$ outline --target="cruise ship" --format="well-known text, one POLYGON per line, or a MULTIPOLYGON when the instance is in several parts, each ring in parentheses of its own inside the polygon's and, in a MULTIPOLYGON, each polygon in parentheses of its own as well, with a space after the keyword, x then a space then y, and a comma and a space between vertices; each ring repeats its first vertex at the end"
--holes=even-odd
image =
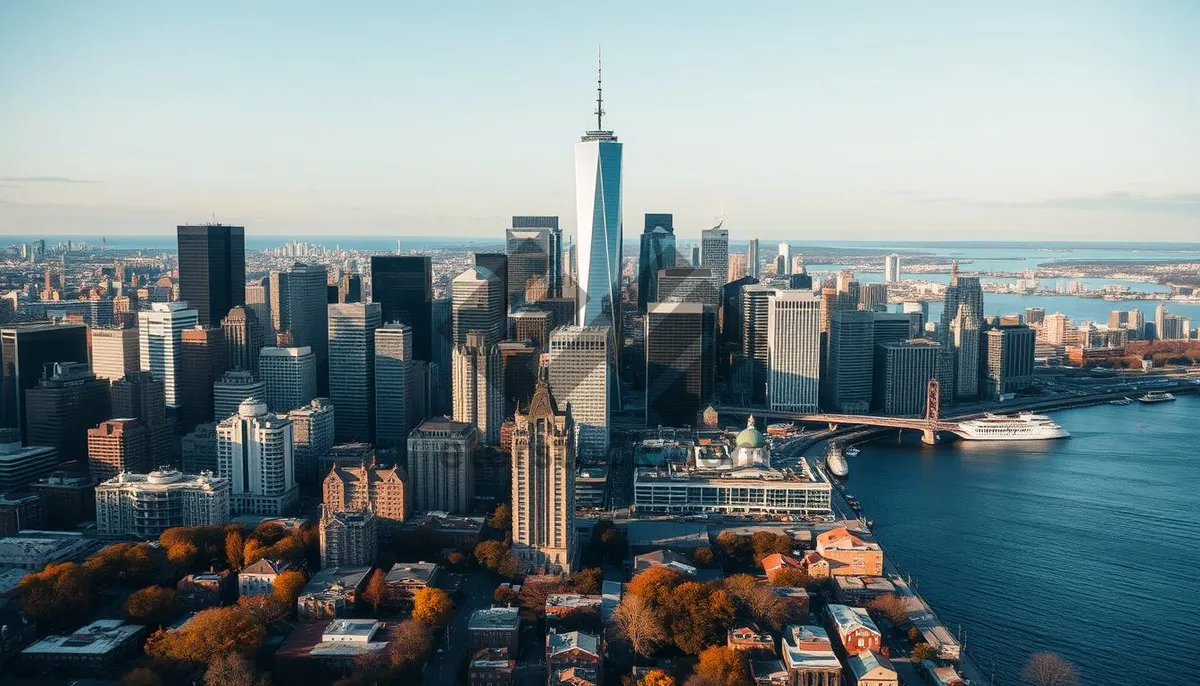
POLYGON ((1039 440, 1064 438, 1070 435, 1066 430, 1046 416, 1023 412, 1015 416, 1007 416, 987 414, 984 418, 964 421, 959 424, 956 434, 966 440, 998 441, 1003 440, 1039 440))
POLYGON ((1151 391, 1138 398, 1139 402, 1151 404, 1154 403, 1174 401, 1176 399, 1174 395, 1168 392, 1151 391))

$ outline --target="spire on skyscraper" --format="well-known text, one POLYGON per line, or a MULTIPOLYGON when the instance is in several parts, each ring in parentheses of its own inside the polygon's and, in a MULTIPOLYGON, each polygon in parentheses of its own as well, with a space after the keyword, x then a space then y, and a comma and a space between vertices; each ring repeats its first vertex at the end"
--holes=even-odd
POLYGON ((604 111, 602 105, 602 56, 600 47, 598 44, 597 57, 597 108, 594 114, 597 116, 597 131, 603 130, 603 126, 602 119, 604 115, 604 111))

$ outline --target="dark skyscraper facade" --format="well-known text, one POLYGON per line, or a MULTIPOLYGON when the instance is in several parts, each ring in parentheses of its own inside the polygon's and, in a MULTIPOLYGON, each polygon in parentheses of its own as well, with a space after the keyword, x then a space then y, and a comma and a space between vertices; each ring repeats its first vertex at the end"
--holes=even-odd
POLYGON ((0 377, 2 384, 0 395, 0 426, 21 429, 22 439, 28 445, 24 410, 26 391, 37 386, 44 372, 46 364, 58 362, 77 362, 88 363, 87 327, 81 324, 61 324, 6 327, 0 330, 0 377))
MULTIPOLYGON (((474 265, 491 270, 501 282, 502 289, 501 308, 501 317, 507 317, 509 310, 509 305, 512 300, 510 296, 510 286, 509 275, 510 263, 507 255, 498 253, 474 253, 474 265)), ((525 290, 524 283, 522 283, 520 292, 522 303, 525 290)))
POLYGON ((412 328, 413 360, 436 361, 432 359, 432 344, 434 333, 432 311, 433 292, 431 258, 426 256, 373 255, 371 259, 371 300, 381 305, 382 321, 388 323, 396 322, 406 324, 412 328))
POLYGON ((324 398, 329 388, 328 321, 326 309, 327 271, 325 266, 295 263, 287 271, 271 272, 269 286, 273 327, 277 333, 290 333, 290 346, 310 346, 316 358, 318 394, 324 398))
POLYGON ((538 276, 546 280, 548 297, 561 297, 561 232, 558 226, 558 216, 513 216, 512 227, 506 233, 506 254, 508 258, 508 282, 509 302, 513 307, 524 302, 527 283, 531 277, 538 276))
POLYGON ((197 310, 199 322, 202 326, 219 326, 221 321, 232 307, 245 304, 245 255, 243 227, 217 225, 177 226, 179 284, 180 300, 186 301, 190 307, 197 310))
POLYGON ((673 232, 673 214, 649 213, 645 215, 645 228, 641 238, 638 267, 638 301, 639 311, 645 312, 649 303, 657 301, 658 281, 658 274, 660 270, 676 267, 676 244, 673 232))
POLYGON ((650 305, 645 319, 646 397, 646 422, 648 426, 690 426, 694 423, 713 393, 716 331, 716 309, 696 303, 656 303, 650 305))

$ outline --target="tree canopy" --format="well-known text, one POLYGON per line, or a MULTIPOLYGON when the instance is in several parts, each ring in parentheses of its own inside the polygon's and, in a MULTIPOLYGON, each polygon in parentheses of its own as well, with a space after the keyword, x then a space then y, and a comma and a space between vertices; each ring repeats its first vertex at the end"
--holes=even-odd
POLYGON ((427 625, 436 627, 442 626, 449 622, 453 614, 453 604, 447 593, 440 589, 429 587, 418 590, 414 595, 413 602, 412 619, 419 621, 427 625))
POLYGON ((150 636, 145 647, 145 652, 151 656, 183 662, 207 663, 217 656, 229 653, 250 656, 256 652, 265 638, 265 627, 252 614, 242 607, 232 606, 206 609, 198 613, 182 628, 171 631, 159 630, 150 636))
POLYGON ((33 619, 43 630, 62 630, 75 628, 88 616, 93 598, 91 576, 80 566, 71 562, 49 564, 43 571, 29 574, 21 580, 19 585, 20 603, 22 612, 33 619))
POLYGON ((160 626, 170 623, 178 617, 182 608, 178 594, 175 590, 159 586, 149 586, 132 593, 122 607, 125 617, 131 622, 155 626, 160 626))
POLYGON ((747 659, 741 652, 725 646, 712 646, 701 652, 692 677, 687 683, 691 686, 753 686, 747 659))

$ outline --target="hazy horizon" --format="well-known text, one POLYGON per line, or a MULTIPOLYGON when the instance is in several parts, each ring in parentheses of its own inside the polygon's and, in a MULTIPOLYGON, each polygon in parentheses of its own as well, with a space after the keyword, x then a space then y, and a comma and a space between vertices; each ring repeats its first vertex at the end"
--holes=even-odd
POLYGON ((554 4, 405 7, 380 2, 343 6, 213 3, 189 8, 134 1, 112 5, 15 1, 0 6, 0 88, 9 97, 0 114, 0 234, 7 236, 155 236, 171 234, 175 225, 215 220, 244 226, 257 236, 480 237, 499 234, 514 214, 559 214, 566 233, 574 233, 572 145, 595 121, 595 46, 603 43, 606 123, 625 145, 624 235, 639 234, 644 212, 672 212, 678 236, 692 238, 722 215, 734 240, 899 242, 976 240, 1178 242, 1200 237, 1200 5, 1188 2, 1016 3, 988 8, 941 2, 900 9, 883 3, 849 7, 774 3, 747 8, 711 3, 650 7, 614 1, 603 12, 554 4))

